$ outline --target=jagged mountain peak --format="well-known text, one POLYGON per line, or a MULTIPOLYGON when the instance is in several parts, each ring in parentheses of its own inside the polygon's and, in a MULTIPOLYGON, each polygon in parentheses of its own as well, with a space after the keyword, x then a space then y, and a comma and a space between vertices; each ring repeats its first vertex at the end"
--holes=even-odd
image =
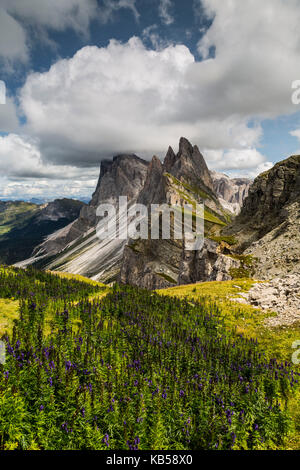
POLYGON ((164 165, 165 171, 173 175, 179 180, 184 180, 194 185, 202 187, 202 188, 213 192, 213 182, 209 171, 203 156, 196 145, 194 147, 185 137, 181 137, 179 143, 179 150, 176 156, 170 146, 165 158, 164 165))
POLYGON ((166 172, 169 172, 173 166, 176 160, 176 155, 172 147, 170 145, 167 152, 167 153, 165 157, 163 165, 166 172))
POLYGON ((144 186, 138 198, 138 203, 146 205, 157 203, 159 203, 165 199, 165 187, 163 181, 164 167, 160 160, 157 156, 153 156, 153 157, 149 165, 144 186))
POLYGON ((179 143, 179 154, 185 154, 192 155, 193 151, 193 147, 189 140, 184 137, 181 137, 179 143))
POLYGON ((161 168, 161 169, 163 168, 163 164, 162 164, 160 159, 155 155, 154 155, 151 160, 149 165, 148 172, 154 167, 161 168))
MULTIPOLYGON (((101 161, 100 174, 96 190, 89 205, 82 208, 79 218, 67 227, 49 237, 35 250, 33 259, 24 261, 24 265, 37 262, 41 267, 81 274, 107 282, 116 279, 128 261, 128 267, 132 266, 130 255, 130 248, 126 249, 126 257, 124 250, 127 240, 112 239, 99 241, 95 228, 101 220, 96 214, 97 207, 104 203, 110 203, 117 207, 119 196, 126 196, 131 207, 135 202, 148 206, 152 204, 172 204, 181 205, 201 202, 205 201, 206 210, 205 225, 208 231, 214 227, 218 229, 226 223, 227 217, 214 191, 211 176, 204 159, 197 146, 193 146, 186 138, 182 137, 179 142, 178 151, 175 155, 173 148, 169 147, 163 163, 156 155, 148 162, 133 154, 120 154, 109 160, 101 161)), ((153 279, 157 281, 156 266, 169 266, 165 274, 174 279, 178 278, 181 271, 182 249, 180 242, 158 240, 153 244, 150 239, 148 244, 143 242, 139 256, 140 264, 145 263, 145 270, 149 269, 149 275, 140 284, 150 287, 153 279), (154 252, 154 265, 145 261, 148 248, 154 252)), ((123 216, 116 212, 116 220, 118 228, 124 223, 123 216)), ((138 276, 135 269, 127 275, 136 277, 135 282, 144 275, 138 276)), ((184 266, 190 266, 190 263, 184 258, 184 266)), ((159 276, 160 284, 167 281, 159 276)), ((124 272, 122 279, 126 279, 124 272)))
POLYGON ((149 163, 134 154, 121 154, 116 156, 111 160, 102 160, 100 168, 100 174, 96 190, 93 195, 91 205, 94 207, 105 201, 110 201, 115 202, 119 196, 127 196, 129 200, 136 198, 143 187, 149 163))
POLYGON ((105 159, 101 161, 100 166, 100 173, 97 186, 95 192, 96 192, 105 174, 112 171, 120 166, 124 166, 124 164, 135 162, 142 165, 147 166, 148 162, 134 154, 120 154, 115 156, 111 159, 105 159))

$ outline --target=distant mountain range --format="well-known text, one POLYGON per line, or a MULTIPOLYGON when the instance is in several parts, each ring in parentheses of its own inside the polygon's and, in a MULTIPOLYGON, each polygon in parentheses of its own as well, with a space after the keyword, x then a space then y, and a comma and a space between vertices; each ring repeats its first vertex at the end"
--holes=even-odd
MULTIPOLYGON (((6 197, 1 197, 0 195, 0 202, 25 202, 34 204, 39 205, 45 204, 51 202, 53 202, 53 198, 38 197, 26 198, 18 199, 14 199, 6 197)), ((79 196, 76 200, 78 200, 87 204, 89 203, 91 198, 83 196, 79 196)), ((59 198, 62 199, 64 198, 59 198)))
POLYGON ((79 215, 81 210, 85 204, 81 202, 68 199, 62 199, 40 205, 21 201, 0 201, 0 263, 7 264, 12 264, 23 260, 31 255, 35 247, 41 243, 50 234, 74 221, 79 215))

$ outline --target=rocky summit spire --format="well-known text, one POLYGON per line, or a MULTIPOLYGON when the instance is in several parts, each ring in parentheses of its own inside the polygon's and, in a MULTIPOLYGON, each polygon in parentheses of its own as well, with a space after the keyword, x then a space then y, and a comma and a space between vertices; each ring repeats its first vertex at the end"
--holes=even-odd
POLYGON ((148 168, 146 179, 144 186, 138 198, 138 203, 144 204, 146 205, 165 202, 165 188, 163 182, 164 167, 160 161, 157 156, 153 156, 152 160, 148 168))
POLYGON ((188 155, 193 153, 193 147, 191 143, 184 137, 181 137, 179 143, 179 154, 188 154, 188 155))
POLYGON ((186 138, 182 137, 179 143, 179 151, 176 157, 170 146, 166 156, 164 164, 165 171, 167 171, 180 180, 184 179, 186 182, 190 182, 194 185, 201 186, 213 192, 213 182, 209 171, 205 161, 197 146, 193 146, 186 138))
POLYGON ((175 163, 176 159, 176 156, 171 146, 169 146, 167 153, 165 157, 163 165, 166 172, 169 172, 175 163))

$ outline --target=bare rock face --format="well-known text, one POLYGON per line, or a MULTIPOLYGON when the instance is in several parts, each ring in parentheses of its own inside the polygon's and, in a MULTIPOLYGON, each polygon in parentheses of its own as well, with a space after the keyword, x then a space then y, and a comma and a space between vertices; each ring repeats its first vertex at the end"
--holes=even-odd
POLYGON ((177 158, 171 146, 169 146, 167 153, 165 157, 164 164, 164 170, 169 173, 174 166, 177 158))
POLYGON ((166 193, 164 171, 164 167, 159 159, 155 156, 154 156, 148 167, 144 186, 141 190, 137 199, 138 203, 146 205, 161 203, 166 201, 166 193))
POLYGON ((227 175, 213 171, 211 171, 211 176, 213 180, 213 186, 214 190, 223 206, 234 214, 238 214, 240 211, 244 201, 248 195, 249 189, 252 183, 251 179, 243 178, 229 178, 227 175))
POLYGON ((286 274, 299 271, 300 267, 300 254, 299 250, 300 244, 300 227, 299 204, 295 203, 289 206, 287 218, 283 222, 257 241, 254 242, 243 252, 247 255, 252 255, 255 261, 255 275, 260 279, 268 279, 279 276, 286 273, 286 274))
POLYGON ((277 316, 268 317, 265 323, 269 326, 287 326, 300 321, 300 272, 291 274, 275 278, 268 282, 254 284, 254 285, 247 293, 241 294, 242 298, 234 299, 242 303, 246 303, 263 310, 277 313, 277 316))
POLYGON ((111 161, 101 162, 100 175, 96 190, 89 205, 83 207, 78 218, 73 223, 49 236, 45 241, 34 250, 33 257, 25 261, 19 265, 35 264, 39 267, 56 270, 61 270, 91 277, 98 280, 109 281, 117 276, 119 269, 126 240, 117 239, 100 241, 96 234, 96 227, 99 220, 96 215, 97 206, 102 203, 110 203, 117 207, 119 196, 127 196, 129 205, 135 202, 144 185, 147 173, 148 163, 135 155, 118 155, 111 161))
POLYGON ((240 214, 229 227, 224 230, 224 234, 233 235, 238 240, 237 249, 248 255, 252 255, 255 261, 255 275, 262 279, 266 279, 293 272, 298 271, 300 267, 300 257, 299 253, 300 239, 300 156, 293 156, 278 163, 270 170, 258 176, 251 187, 240 214))
POLYGON ((148 289, 158 289, 176 285, 178 277, 182 250, 181 244, 170 240, 140 240, 136 241, 130 240, 124 251, 123 260, 119 279, 121 283, 128 284, 148 289))
POLYGON ((286 221, 291 207, 295 204, 299 207, 300 199, 300 156, 293 156, 285 160, 278 163, 270 170, 258 176, 249 190, 248 196, 245 200, 240 214, 234 221, 232 225, 228 228, 227 232, 236 233, 239 237, 239 244, 244 248, 246 248, 286 221))
POLYGON ((189 284, 197 282, 216 281, 224 281, 232 279, 230 272, 231 268, 239 268, 241 262, 219 252, 219 244, 209 239, 205 239, 203 247, 200 251, 184 251, 180 267, 179 284, 189 284))
POLYGON ((170 148, 168 152, 164 163, 165 171, 171 174, 179 180, 189 181, 190 185, 196 185, 199 189, 202 187, 210 192, 214 195, 213 182, 205 161, 197 146, 192 146, 190 142, 185 138, 181 138, 179 144, 179 152, 174 159, 170 148))
POLYGON ((105 161, 101 162, 100 175, 96 190, 93 195, 90 205, 93 207, 97 207, 100 203, 107 202, 111 202, 116 203, 119 197, 126 195, 129 201, 137 198, 144 185, 147 172, 148 163, 134 154, 129 155, 121 155, 114 157, 112 161, 105 161))
MULTIPOLYGON (((116 206, 118 205, 118 200, 120 196, 127 196, 128 202, 135 201, 144 185, 147 172, 148 163, 132 153, 131 155, 119 155, 114 157, 112 161, 105 160, 101 162, 99 180, 91 201, 89 205, 82 210, 79 218, 72 230, 75 236, 75 231, 77 228, 81 232, 85 232, 88 228, 95 227, 97 223, 96 211, 98 206, 105 203, 110 203, 116 206)), ((69 241, 74 238, 72 236, 69 241)))

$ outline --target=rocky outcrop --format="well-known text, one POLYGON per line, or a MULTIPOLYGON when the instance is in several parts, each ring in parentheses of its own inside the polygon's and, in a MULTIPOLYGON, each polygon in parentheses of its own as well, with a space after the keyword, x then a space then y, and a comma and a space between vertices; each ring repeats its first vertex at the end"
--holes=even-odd
POLYGON ((45 221, 57 221, 60 219, 65 219, 68 221, 72 221, 78 218, 80 212, 86 205, 81 201, 64 198, 65 199, 57 199, 51 202, 47 203, 40 208, 40 212, 37 214, 36 219, 38 222, 45 221))
POLYGON ((123 259, 119 279, 121 283, 128 284, 149 289, 158 289, 176 285, 178 282, 179 268, 182 252, 182 246, 180 241, 168 240, 140 240, 136 241, 130 240, 124 251, 123 259))
POLYGON ((164 164, 166 173, 168 172, 181 181, 188 181, 190 185, 194 185, 199 189, 203 188, 206 191, 213 196, 215 196, 213 188, 213 182, 205 161, 197 146, 192 146, 190 142, 185 138, 181 138, 179 144, 179 151, 175 158, 169 155, 170 149, 167 154, 164 164))
POLYGON ((245 199, 248 195, 249 189, 252 183, 251 179, 243 178, 229 178, 227 175, 213 171, 211 171, 211 175, 213 182, 213 187, 215 192, 224 208, 231 211, 234 214, 238 214, 240 211, 242 206, 245 199))
POLYGON ((215 281, 224 281, 232 279, 230 272, 233 267, 235 269, 240 267, 240 262, 220 252, 220 246, 217 242, 207 239, 205 239, 202 249, 198 251, 184 251, 180 267, 180 272, 178 282, 180 284, 189 284, 198 282, 215 281))
POLYGON ((240 214, 229 227, 224 230, 224 234, 233 235, 237 240, 236 249, 248 255, 253 255, 255 275, 261 279, 265 279, 299 270, 300 264, 299 248, 300 244, 300 156, 293 156, 283 161, 278 163, 270 170, 258 176, 251 187, 240 214))
POLYGON ((116 203, 119 197, 126 195, 129 201, 137 198, 144 185, 147 171, 148 163, 144 160, 133 154, 128 155, 119 155, 114 157, 112 161, 102 161, 101 163, 99 180, 91 201, 90 206, 97 207, 100 203, 109 202, 116 203))
POLYGON ((298 208, 300 200, 300 156, 293 156, 285 160, 278 163, 270 170, 258 176, 249 190, 248 196, 245 200, 240 214, 226 231, 228 233, 235 233, 239 238, 239 246, 245 249, 254 242, 260 239, 286 221, 290 212, 290 209, 295 203, 298 208))
POLYGON ((154 156, 148 167, 145 183, 137 199, 137 202, 144 205, 149 206, 152 204, 156 204, 166 202, 166 180, 164 174, 164 167, 159 159, 155 156, 154 156))
POLYGON ((300 269, 300 254, 299 250, 300 244, 300 227, 299 206, 298 202, 288 206, 287 217, 283 222, 257 241, 252 243, 245 251, 244 253, 253 257, 254 261, 255 275, 260 279, 267 279, 279 276, 285 273, 291 273, 300 269))
POLYGON ((287 326, 300 321, 300 272, 280 277, 274 278, 273 280, 268 282, 255 284, 247 293, 241 293, 239 298, 234 300, 242 303, 246 303, 266 311, 276 312, 278 316, 272 316, 266 319, 266 325, 271 326, 287 326))

